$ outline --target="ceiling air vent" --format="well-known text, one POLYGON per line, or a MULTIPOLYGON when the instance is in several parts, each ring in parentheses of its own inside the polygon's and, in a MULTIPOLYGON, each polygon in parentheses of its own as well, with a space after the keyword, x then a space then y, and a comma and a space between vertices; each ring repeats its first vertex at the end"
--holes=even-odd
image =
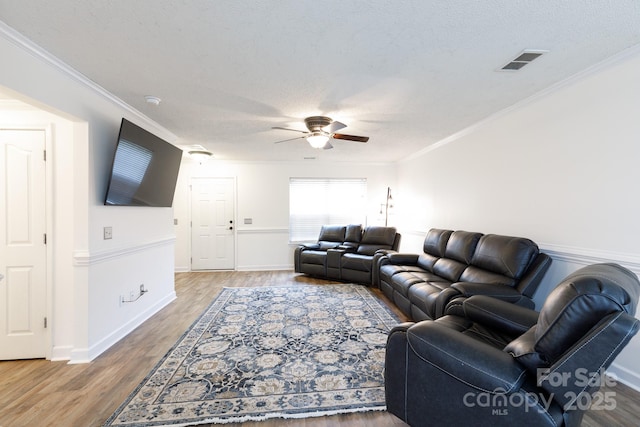
POLYGON ((524 50, 521 54, 507 64, 500 68, 500 71, 517 71, 537 58, 544 54, 548 52, 544 50, 524 50))

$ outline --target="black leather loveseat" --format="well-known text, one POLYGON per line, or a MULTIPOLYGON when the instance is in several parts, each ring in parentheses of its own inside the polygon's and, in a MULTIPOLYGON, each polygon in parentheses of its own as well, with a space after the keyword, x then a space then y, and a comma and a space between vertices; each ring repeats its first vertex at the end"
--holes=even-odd
POLYGON ((525 238, 475 232, 431 229, 425 237, 422 254, 390 253, 380 258, 373 281, 405 314, 416 320, 435 319, 444 315, 460 312, 463 300, 472 295, 486 295, 529 308, 534 308, 532 297, 551 262, 550 256, 540 252, 535 242, 525 238))
POLYGON ((401 236, 394 227, 369 226, 363 229, 361 225, 326 225, 321 228, 317 243, 301 245, 294 250, 294 268, 295 272, 308 274, 312 276, 330 279, 360 283, 370 285, 372 281, 373 272, 379 258, 389 251, 398 251, 401 236))

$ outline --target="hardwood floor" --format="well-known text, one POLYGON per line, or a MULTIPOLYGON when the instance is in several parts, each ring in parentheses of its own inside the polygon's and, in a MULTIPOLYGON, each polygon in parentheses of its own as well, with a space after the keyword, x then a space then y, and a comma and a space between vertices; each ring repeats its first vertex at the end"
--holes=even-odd
MULTIPOLYGON (((101 426, 207 306, 223 287, 294 285, 333 283, 297 275, 289 271, 245 272, 176 273, 177 299, 99 357, 89 364, 70 365, 65 362, 52 362, 44 360, 12 361, 0 362, 0 427, 30 427, 34 426, 79 427, 101 426)), ((407 426, 403 422, 387 412, 367 412, 296 420, 272 420, 225 425, 229 426, 262 427, 289 426, 323 427, 337 424, 356 427, 373 426, 407 426)), ((615 388, 607 390, 615 392, 616 411, 591 410, 585 416, 582 426, 640 426, 640 393, 619 383, 615 388)), ((386 299, 378 292, 381 299, 386 299)))

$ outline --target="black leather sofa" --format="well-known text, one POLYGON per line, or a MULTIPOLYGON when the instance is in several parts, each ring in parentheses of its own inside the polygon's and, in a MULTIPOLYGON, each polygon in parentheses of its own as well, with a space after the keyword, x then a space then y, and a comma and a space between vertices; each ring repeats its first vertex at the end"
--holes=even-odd
POLYGON ((379 259, 373 279, 375 285, 407 315, 414 320, 435 319, 444 315, 459 312, 463 301, 473 295, 488 295, 517 305, 534 308, 532 297, 551 262, 550 256, 540 252, 535 242, 525 238, 475 232, 432 229, 427 233, 423 246, 423 254, 389 253, 379 259))
POLYGON ((372 276, 378 259, 389 251, 398 251, 401 237, 394 227, 369 226, 363 229, 361 225, 326 225, 321 228, 317 243, 298 246, 294 252, 294 268, 295 272, 323 278, 360 283, 368 285, 372 284, 372 276))
POLYGON ((489 426, 579 426, 585 410, 593 403, 600 409, 615 408, 615 398, 600 391, 604 372, 640 328, 640 321, 634 317, 640 292, 640 282, 634 273, 616 264, 595 264, 578 270, 567 277, 549 294, 539 313, 529 309, 486 296, 473 296, 463 301, 460 312, 455 315, 446 315, 437 319, 398 325, 389 334, 386 349, 385 372, 386 409, 414 427, 425 426, 432 427, 462 425, 489 426))

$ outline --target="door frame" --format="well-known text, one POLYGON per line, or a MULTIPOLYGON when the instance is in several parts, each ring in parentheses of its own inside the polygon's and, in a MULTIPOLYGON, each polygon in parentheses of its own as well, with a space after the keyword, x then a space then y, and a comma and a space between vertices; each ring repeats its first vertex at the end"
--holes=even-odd
MULTIPOLYGON (((238 236, 238 223, 237 219, 238 213, 237 180, 236 176, 191 176, 189 182, 189 209, 188 207, 189 215, 189 271, 192 271, 192 252, 193 244, 192 221, 193 216, 192 213, 193 199, 192 201, 193 193, 193 182, 197 180, 208 179, 214 179, 218 180, 227 179, 232 179, 233 195, 233 207, 234 211, 233 215, 234 227, 232 235, 234 247, 234 257, 233 268, 231 271, 237 271, 238 253, 237 234, 238 236)), ((228 271, 230 270, 219 270, 222 271, 228 271)))
POLYGON ((51 360, 53 351, 52 338, 52 331, 54 327, 55 320, 53 314, 53 264, 54 253, 53 249, 55 236, 52 230, 54 230, 53 207, 53 201, 52 194, 54 194, 52 158, 54 158, 53 129, 51 124, 24 124, 6 123, 0 122, 0 130, 15 131, 44 131, 45 142, 46 160, 44 163, 45 171, 45 184, 44 188, 45 208, 45 231, 47 236, 45 266, 45 314, 47 321, 44 336, 45 360, 51 360))

